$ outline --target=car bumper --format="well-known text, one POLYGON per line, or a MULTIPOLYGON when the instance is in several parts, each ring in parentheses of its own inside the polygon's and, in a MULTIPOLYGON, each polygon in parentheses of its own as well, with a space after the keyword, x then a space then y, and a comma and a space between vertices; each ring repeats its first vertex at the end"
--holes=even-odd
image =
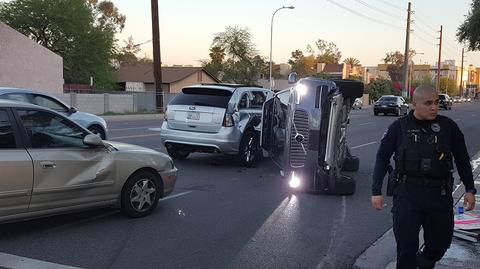
POLYGON ((174 189, 176 181, 178 174, 178 169, 175 167, 171 169, 166 171, 159 171, 159 173, 163 181, 163 196, 161 197, 165 197, 169 195, 174 189))
POLYGON ((213 149, 221 153, 230 154, 234 154, 238 153, 239 146, 239 142, 241 138, 241 132, 235 127, 222 127, 218 133, 203 133, 169 129, 165 121, 162 125, 160 136, 161 140, 164 145, 171 144, 175 145, 176 144, 186 147, 191 147, 193 151, 198 151, 194 149, 201 148, 213 149))
POLYGON ((396 113, 398 111, 398 107, 374 107, 374 112, 377 113, 396 113))

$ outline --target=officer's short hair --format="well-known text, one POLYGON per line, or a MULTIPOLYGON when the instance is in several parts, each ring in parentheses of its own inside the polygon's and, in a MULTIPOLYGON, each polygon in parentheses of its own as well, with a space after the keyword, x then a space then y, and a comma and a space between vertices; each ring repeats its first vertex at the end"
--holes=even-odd
POLYGON ((412 100, 413 99, 415 101, 422 96, 427 93, 433 93, 431 92, 438 94, 438 91, 434 88, 430 86, 426 85, 420 85, 422 86, 418 86, 414 91, 412 100))

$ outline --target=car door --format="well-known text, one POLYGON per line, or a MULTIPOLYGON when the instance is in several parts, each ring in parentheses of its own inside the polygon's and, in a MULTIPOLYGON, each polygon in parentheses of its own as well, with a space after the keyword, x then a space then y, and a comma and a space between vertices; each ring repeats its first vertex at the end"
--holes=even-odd
POLYGON ((33 165, 30 157, 26 150, 22 145, 17 126, 14 120, 13 115, 9 109, 0 108, 0 198, 0 219, 8 215, 23 213, 27 211, 30 200, 33 181, 33 165))
POLYGON ((83 144, 83 138, 89 133, 73 122, 58 114, 46 110, 24 109, 17 109, 16 113, 22 124, 24 133, 28 143, 27 149, 33 161, 34 178, 32 196, 29 211, 46 210, 71 206, 80 207, 87 204, 101 203, 110 200, 116 199, 113 188, 115 174, 113 155, 106 147, 91 148, 83 144))

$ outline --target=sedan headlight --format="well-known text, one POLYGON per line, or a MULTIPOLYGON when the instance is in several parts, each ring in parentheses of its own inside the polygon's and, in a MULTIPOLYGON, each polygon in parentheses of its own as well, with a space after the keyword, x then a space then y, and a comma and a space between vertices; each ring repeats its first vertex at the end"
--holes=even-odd
POLYGON ((292 171, 289 182, 289 186, 294 189, 298 188, 298 186, 299 188, 301 184, 301 180, 300 178, 296 176, 294 171, 292 171))

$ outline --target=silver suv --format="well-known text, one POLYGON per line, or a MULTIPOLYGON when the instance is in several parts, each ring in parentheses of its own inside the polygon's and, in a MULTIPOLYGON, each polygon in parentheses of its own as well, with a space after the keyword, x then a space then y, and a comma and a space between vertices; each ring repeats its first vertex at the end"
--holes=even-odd
POLYGON ((257 161, 261 154, 259 143, 259 135, 262 110, 262 104, 274 94, 269 90, 258 87, 233 84, 212 84, 206 83, 186 87, 168 104, 161 130, 161 139, 171 157, 175 159, 185 159, 192 152, 220 153, 229 154, 237 154, 242 165, 251 166, 257 161))

